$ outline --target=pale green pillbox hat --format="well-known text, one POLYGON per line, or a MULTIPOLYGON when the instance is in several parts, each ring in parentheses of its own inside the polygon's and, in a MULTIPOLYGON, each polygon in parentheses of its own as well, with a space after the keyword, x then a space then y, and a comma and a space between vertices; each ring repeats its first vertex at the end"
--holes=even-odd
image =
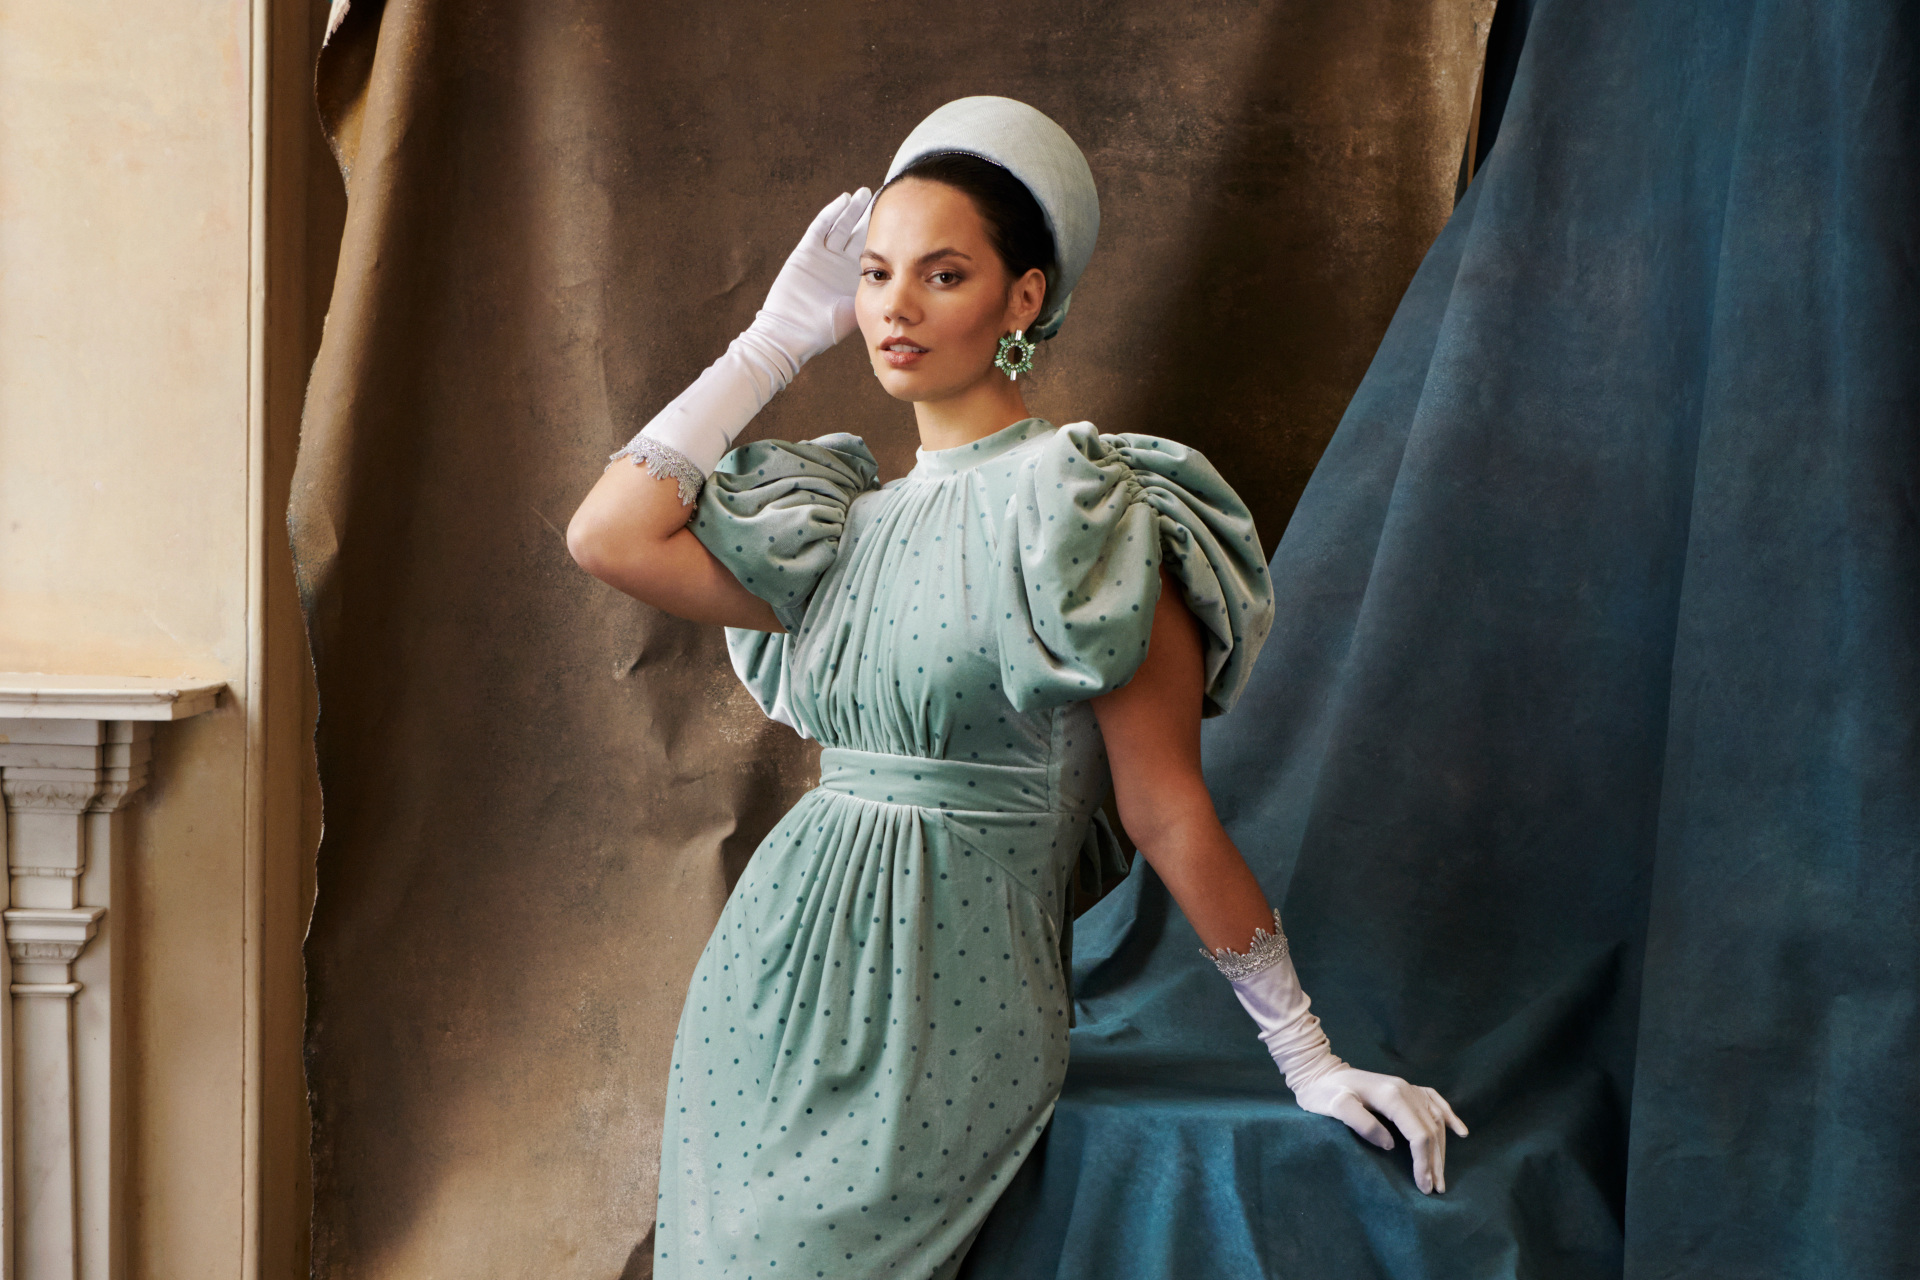
POLYGON ((1051 338, 1066 317, 1073 289, 1093 253, 1099 227, 1099 204, 1091 170, 1080 148, 1056 122, 1030 105, 995 95, 957 99, 938 108, 912 130, 893 158, 885 180, 890 181, 913 162, 933 153, 958 152, 974 155, 1009 170, 1032 193, 1045 216, 1055 244, 1058 274, 1048 291, 1048 302, 1028 333, 1033 338, 1051 338))

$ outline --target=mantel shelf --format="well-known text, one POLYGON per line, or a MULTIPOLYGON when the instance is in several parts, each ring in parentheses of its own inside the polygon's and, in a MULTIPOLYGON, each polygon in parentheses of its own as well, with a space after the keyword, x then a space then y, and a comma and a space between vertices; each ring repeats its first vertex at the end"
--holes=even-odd
POLYGON ((183 719, 214 709, 226 684, 217 680, 0 672, 0 719, 80 719, 110 721, 169 721, 183 719))

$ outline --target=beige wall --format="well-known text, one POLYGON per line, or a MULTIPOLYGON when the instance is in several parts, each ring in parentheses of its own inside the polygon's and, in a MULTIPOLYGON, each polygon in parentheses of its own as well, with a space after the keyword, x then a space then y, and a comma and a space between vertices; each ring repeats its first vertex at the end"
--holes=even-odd
POLYGON ((153 787, 137 805, 114 914, 116 946, 128 948, 131 1048, 129 1274, 159 1277, 305 1274, 306 1176, 300 960, 318 815, 310 774, 311 693, 282 525, 304 377, 317 341, 342 202, 314 123, 308 85, 324 4, 129 5, 98 0, 0 0, 0 670, 221 678, 233 692, 213 714, 158 729, 153 787))

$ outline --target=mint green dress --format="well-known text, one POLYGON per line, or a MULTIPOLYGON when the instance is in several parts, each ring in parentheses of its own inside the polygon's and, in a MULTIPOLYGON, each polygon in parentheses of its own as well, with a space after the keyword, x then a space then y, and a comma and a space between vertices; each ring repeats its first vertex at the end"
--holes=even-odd
POLYGON ((759 442, 730 453, 704 487, 692 530, 747 588, 771 604, 786 633, 728 632, 734 669, 765 712, 822 743, 821 780, 764 839, 730 897, 692 978, 675 1041, 662 1144, 655 1276, 781 1280, 785 1277, 949 1277, 1050 1116, 1067 1064, 1070 1003, 1065 956, 1072 882, 1125 870, 1098 807, 1110 787, 1103 742, 1087 699, 1125 684, 1144 657, 1164 563, 1204 629, 1208 714, 1230 707, 1272 622, 1271 586, 1247 508, 1202 455, 1171 441, 1025 420, 967 446, 921 453, 909 475, 879 487, 875 461, 859 438, 838 433, 805 443, 759 442))

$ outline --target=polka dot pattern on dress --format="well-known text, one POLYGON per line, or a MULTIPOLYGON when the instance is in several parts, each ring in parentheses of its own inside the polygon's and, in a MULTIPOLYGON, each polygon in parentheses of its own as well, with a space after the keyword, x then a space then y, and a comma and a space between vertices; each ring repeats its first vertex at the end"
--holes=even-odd
POLYGON ((1028 420, 957 449, 923 453, 912 474, 881 487, 865 444, 844 434, 801 444, 761 441, 729 454, 704 490, 691 528, 745 585, 773 605, 787 633, 728 632, 736 672, 764 710, 826 745, 822 781, 767 836, 734 889, 693 975, 673 1049, 662 1149, 655 1260, 656 1277, 952 1277, 991 1206, 1047 1123, 1066 1069, 1070 1004, 1061 949, 1075 863, 1111 859, 1113 841, 1095 812, 1109 785, 1103 744, 1086 699, 1125 682, 1142 658, 1164 563, 1208 630, 1211 705, 1230 704, 1272 617, 1271 593, 1246 509, 1201 456, 1172 442, 1028 420))

